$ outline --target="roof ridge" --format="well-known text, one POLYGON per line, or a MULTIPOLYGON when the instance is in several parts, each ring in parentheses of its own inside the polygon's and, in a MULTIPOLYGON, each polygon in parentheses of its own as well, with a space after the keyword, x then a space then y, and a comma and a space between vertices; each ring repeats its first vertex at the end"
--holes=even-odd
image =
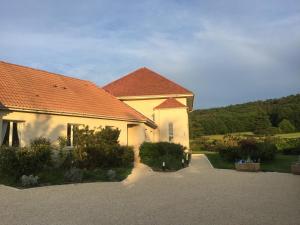
POLYGON ((160 80, 163 82, 168 83, 172 85, 178 89, 182 89, 181 90, 180 92, 184 92, 189 94, 193 94, 193 92, 185 88, 174 81, 166 77, 166 76, 152 70, 146 67, 141 67, 139 68, 126 74, 127 75, 122 76, 115 80, 110 83, 109 83, 102 87, 102 88, 116 96, 132 96, 128 92, 127 95, 116 94, 115 90, 117 86, 121 85, 121 87, 123 86, 127 87, 122 83, 127 82, 132 82, 132 80, 139 79, 139 78, 142 74, 151 76, 158 80, 160 80))
POLYGON ((122 79, 123 79, 131 75, 135 75, 132 73, 134 73, 142 69, 146 69, 146 67, 141 67, 131 72, 127 73, 124 75, 115 80, 114 80, 111 82, 103 86, 102 88, 105 88, 107 86, 115 83, 122 79))
POLYGON ((0 59, 0 63, 8 64, 11 65, 24 68, 32 70, 36 70, 37 71, 48 73, 53 75, 62 77, 72 79, 86 82, 91 83, 97 86, 94 82, 87 80, 73 77, 65 75, 58 73, 52 72, 45 70, 37 68, 29 67, 31 66, 26 66, 22 65, 9 62, 8 62, 1 60, 0 59))

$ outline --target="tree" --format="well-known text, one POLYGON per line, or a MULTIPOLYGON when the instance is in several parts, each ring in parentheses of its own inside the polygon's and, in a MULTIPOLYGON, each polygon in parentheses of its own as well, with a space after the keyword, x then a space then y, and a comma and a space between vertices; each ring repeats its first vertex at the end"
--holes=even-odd
POLYGON ((293 125, 289 120, 285 119, 283 119, 279 124, 279 126, 280 130, 284 133, 290 133, 295 131, 295 127, 293 125))
POLYGON ((257 114, 255 119, 254 120, 254 133, 259 134, 264 134, 268 133, 269 128, 271 127, 271 123, 268 116, 266 112, 260 109, 257 114))

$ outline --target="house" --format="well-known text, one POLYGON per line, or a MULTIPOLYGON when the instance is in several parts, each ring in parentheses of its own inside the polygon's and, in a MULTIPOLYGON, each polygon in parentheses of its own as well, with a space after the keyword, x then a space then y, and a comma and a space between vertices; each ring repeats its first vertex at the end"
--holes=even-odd
POLYGON ((42 136, 48 138, 55 144, 60 136, 66 136, 70 147, 73 143, 73 128, 82 125, 87 125, 91 128, 106 127, 113 127, 121 130, 119 140, 120 144, 137 146, 146 141, 170 141, 182 144, 189 148, 188 117, 188 111, 192 109, 193 101, 193 94, 189 91, 156 73, 146 68, 142 68, 101 88, 91 82, 45 71, 0 61, 0 145, 17 146, 27 146, 33 138, 42 136))
MULTIPOLYGON (((153 121, 157 126, 158 128, 146 130, 146 140, 155 142, 160 141, 167 141, 181 144, 189 148, 189 129, 188 112, 192 110, 194 97, 193 93, 159 74, 145 67, 137 70, 103 87, 103 89, 110 93, 123 102, 153 121)), ((141 143, 128 143, 135 146, 141 143)), ((138 139, 131 139, 134 141, 138 141, 138 139)))

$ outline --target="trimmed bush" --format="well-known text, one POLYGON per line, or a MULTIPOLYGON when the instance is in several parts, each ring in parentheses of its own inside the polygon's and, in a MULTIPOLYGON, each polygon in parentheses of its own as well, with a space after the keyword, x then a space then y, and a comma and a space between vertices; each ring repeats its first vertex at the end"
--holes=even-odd
POLYGON ((184 157, 184 152, 185 148, 182 145, 173 143, 166 142, 162 142, 154 143, 144 142, 140 147, 140 153, 141 161, 147 165, 148 165, 154 169, 161 169, 162 167, 162 163, 165 162, 165 165, 166 169, 173 170, 177 170, 181 168, 182 166, 182 160, 184 157))
POLYGON ((103 145, 92 146, 85 148, 86 155, 85 159, 80 162, 81 166, 83 166, 90 169, 100 168, 121 167, 130 167, 133 165, 134 159, 134 155, 133 148, 129 146, 112 145, 102 144, 103 145))

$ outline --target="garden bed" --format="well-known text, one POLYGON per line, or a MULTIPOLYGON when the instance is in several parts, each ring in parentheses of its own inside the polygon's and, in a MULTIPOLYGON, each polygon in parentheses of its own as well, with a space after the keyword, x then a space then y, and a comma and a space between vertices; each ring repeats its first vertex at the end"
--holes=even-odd
POLYGON ((103 181, 120 181, 125 179, 131 172, 134 161, 134 155, 133 148, 129 146, 123 146, 119 144, 118 139, 120 132, 118 129, 105 128, 98 130, 89 130, 87 126, 83 129, 74 130, 74 146, 71 148, 66 148, 65 144, 67 143, 65 138, 59 138, 60 146, 53 146, 49 140, 42 137, 32 140, 30 146, 22 147, 14 147, 2 146, 0 149, 0 183, 12 186, 25 188, 29 187, 75 183, 103 181))

